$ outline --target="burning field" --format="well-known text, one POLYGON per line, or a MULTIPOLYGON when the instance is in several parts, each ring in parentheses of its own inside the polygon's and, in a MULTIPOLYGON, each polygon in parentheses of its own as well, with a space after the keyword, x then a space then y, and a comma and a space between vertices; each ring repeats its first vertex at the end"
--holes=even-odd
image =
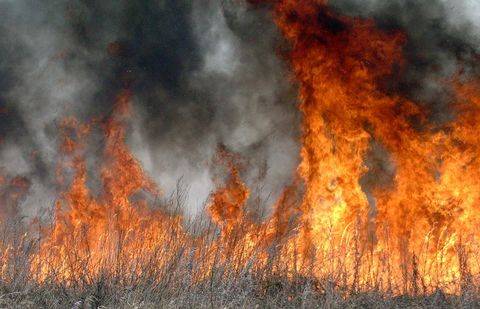
POLYGON ((480 307, 480 4, 475 1, 278 0, 250 1, 18 1, 0 1, 0 138, 0 307, 118 308, 195 307, 440 307, 480 307))

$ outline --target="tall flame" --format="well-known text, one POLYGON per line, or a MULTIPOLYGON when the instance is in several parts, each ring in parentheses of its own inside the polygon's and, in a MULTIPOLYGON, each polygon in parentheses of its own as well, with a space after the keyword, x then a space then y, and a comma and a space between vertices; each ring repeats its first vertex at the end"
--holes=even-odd
MULTIPOLYGON (((347 269, 346 280, 353 284, 367 284, 376 278, 383 282, 382 288, 391 288, 392 284, 400 285, 407 291, 419 292, 419 289, 458 281, 465 269, 478 272, 472 263, 461 261, 467 247, 471 252, 476 250, 478 211, 474 208, 478 200, 478 188, 476 158, 478 143, 475 132, 479 129, 478 114, 478 80, 470 80, 456 87, 457 118, 444 128, 436 128, 426 120, 428 112, 402 97, 387 93, 381 82, 404 67, 402 48, 407 38, 400 32, 379 30, 372 20, 344 17, 332 12, 323 1, 299 1, 283 0, 274 3, 277 24, 292 47, 290 58, 294 72, 300 84, 300 109, 304 115, 302 161, 298 171, 305 181, 306 189, 302 204, 301 240, 304 258, 319 266, 319 275, 332 270, 323 263, 347 269), (390 155, 395 174, 392 186, 375 186, 370 198, 360 184, 360 180, 368 171, 365 161, 371 142, 381 143, 390 155)), ((444 81, 451 85, 457 83, 444 81)))
POLYGON ((69 160, 62 165, 62 172, 67 167, 71 168, 74 174, 70 187, 61 197, 56 206, 54 226, 47 230, 47 239, 41 243, 40 253, 34 264, 34 269, 40 269, 40 279, 54 271, 58 279, 68 281, 82 272, 94 274, 100 271, 115 271, 108 267, 114 261, 120 261, 132 266, 132 259, 143 250, 155 250, 164 243, 166 234, 182 233, 181 217, 170 216, 159 210, 153 210, 148 207, 145 198, 136 198, 135 194, 146 192, 156 197, 160 193, 152 181, 144 173, 139 163, 132 155, 125 143, 125 118, 129 116, 130 93, 126 91, 119 95, 111 117, 102 124, 105 136, 105 145, 101 170, 101 178, 103 187, 99 196, 94 196, 87 185, 87 170, 84 155, 85 148, 83 143, 90 130, 91 125, 83 125, 72 119, 65 120, 63 126, 65 130, 63 148, 69 160), (75 137, 67 133, 73 130, 75 137), (85 269, 72 268, 80 266, 85 269))
MULTIPOLYGON (((207 202, 207 212, 216 229, 205 228, 196 234, 189 233, 182 224, 183 218, 157 206, 161 192, 143 170, 128 148, 125 141, 132 93, 124 91, 119 95, 111 115, 105 120, 82 124, 71 117, 62 122, 63 140, 61 150, 64 156, 58 167, 58 182, 69 186, 57 201, 53 225, 43 228, 39 248, 30 268, 40 282, 50 279, 67 284, 75 284, 75 280, 103 275, 115 275, 125 268, 137 275, 155 275, 158 281, 169 272, 169 264, 189 248, 193 282, 199 282, 208 278, 219 264, 238 272, 247 267, 261 267, 277 261, 275 270, 286 270, 290 277, 295 274, 334 279, 355 290, 372 288, 405 293, 426 293, 440 287, 454 293, 480 273, 480 268, 474 261, 479 243, 480 162, 478 158, 480 151, 480 81, 461 73, 451 80, 441 81, 451 88, 455 118, 447 124, 435 125, 428 120, 428 111, 411 101, 386 89, 384 82, 401 73, 405 66, 402 49, 408 38, 403 32, 378 29, 373 20, 341 16, 330 9, 325 1, 303 0, 277 0, 272 2, 276 23, 291 46, 290 63, 299 85, 299 108, 303 116, 300 163, 291 185, 287 187, 273 207, 272 216, 262 222, 255 220, 249 210, 250 190, 242 179, 242 169, 237 156, 220 147, 214 164, 226 167, 228 178, 219 183, 207 202), (99 125, 103 129, 104 145, 100 163, 101 188, 91 188, 87 166, 88 138, 99 125), (367 163, 375 144, 385 150, 382 160, 392 171, 392 180, 382 184, 367 163), (373 179, 366 185, 361 181, 373 173, 373 179)), ((28 185, 19 179, 11 182, 23 190, 28 185)), ((0 177, 0 186, 8 183, 0 177)))

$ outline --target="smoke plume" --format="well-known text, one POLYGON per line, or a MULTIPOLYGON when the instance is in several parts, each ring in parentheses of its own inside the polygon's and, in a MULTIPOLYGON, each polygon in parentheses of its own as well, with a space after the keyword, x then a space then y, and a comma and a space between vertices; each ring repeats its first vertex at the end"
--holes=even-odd
MULTIPOLYGON (((41 1, 0 1, 2 39, 0 43, 0 104, 5 110, 0 116, 3 120, 0 128, 3 139, 0 155, 4 175, 23 175, 31 181, 30 191, 22 209, 25 214, 34 214, 38 209, 51 207, 59 189, 55 179, 55 167, 58 160, 59 122, 70 115, 82 121, 109 116, 116 94, 126 87, 133 91, 135 115, 131 123, 129 144, 148 172, 168 194, 174 189, 179 178, 189 187, 189 207, 193 212, 201 206, 212 189, 210 161, 219 143, 247 158, 249 167, 244 176, 250 182, 264 182, 261 198, 271 199, 288 183, 296 164, 299 117, 295 110, 295 90, 288 76, 287 66, 277 54, 281 39, 266 11, 260 11, 240 2, 205 1, 200 4, 192 1, 41 1)), ((95 161, 101 144, 92 147, 89 160, 95 173, 95 161)))
MULTIPOLYGON (((133 90, 135 115, 132 120, 129 141, 130 146, 148 172, 168 194, 174 189, 179 178, 189 187, 188 209, 195 212, 204 202, 212 188, 210 161, 219 143, 247 158, 249 168, 243 173, 247 183, 262 185, 258 197, 272 202, 283 187, 290 182, 298 160, 300 114, 296 110, 296 90, 286 62, 279 53, 285 46, 267 8, 238 1, 163 1, 20 0, 0 2, 0 135, 2 139, 0 150, 0 163, 4 175, 22 175, 31 181, 30 191, 22 207, 23 214, 32 215, 39 209, 51 206, 59 189, 55 179, 55 166, 58 159, 58 124, 64 117, 73 116, 83 121, 109 115, 116 94, 125 87, 133 90)), ((478 54, 480 47, 480 7, 476 1, 382 1, 334 0, 329 4, 341 14, 371 18, 383 29, 402 29, 408 37, 405 48, 406 68, 384 84, 385 91, 399 93, 428 109, 430 121, 440 126, 455 117, 449 107, 451 93, 441 82, 459 72, 478 72, 478 54)), ((392 172, 386 161, 379 159, 377 171, 387 170, 386 179, 392 172)), ((95 166, 96 148, 92 147, 90 162, 95 166)))

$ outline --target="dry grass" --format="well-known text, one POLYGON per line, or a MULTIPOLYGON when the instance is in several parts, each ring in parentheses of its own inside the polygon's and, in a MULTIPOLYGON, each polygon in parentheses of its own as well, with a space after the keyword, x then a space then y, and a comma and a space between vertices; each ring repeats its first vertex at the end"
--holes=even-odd
MULTIPOLYGON (((242 226, 221 240, 217 228, 200 224, 187 224, 190 228, 189 234, 203 234, 209 237, 198 238, 186 237, 172 226, 165 229, 167 237, 157 247, 125 253, 121 245, 101 263, 94 265, 86 258, 75 258, 83 255, 70 244, 70 254, 65 266, 74 274, 66 281, 60 277, 62 269, 51 267, 48 274, 39 282, 39 274, 32 270, 32 262, 37 255, 42 239, 18 219, 5 221, 0 232, 1 261, 0 308, 180 308, 377 308, 403 308, 480 307, 479 286, 472 281, 463 287, 460 295, 448 295, 439 288, 430 294, 403 293, 398 286, 390 292, 380 291, 374 281, 367 286, 353 286, 343 283, 341 273, 346 269, 335 269, 323 279, 316 278, 305 269, 296 269, 286 264, 281 242, 272 243, 268 248, 246 248, 242 239, 242 226), (268 257, 263 256, 260 261, 258 256, 268 251, 268 257), (87 271, 93 267, 95 272, 87 271)), ((48 258, 42 262, 48 263, 48 258)))

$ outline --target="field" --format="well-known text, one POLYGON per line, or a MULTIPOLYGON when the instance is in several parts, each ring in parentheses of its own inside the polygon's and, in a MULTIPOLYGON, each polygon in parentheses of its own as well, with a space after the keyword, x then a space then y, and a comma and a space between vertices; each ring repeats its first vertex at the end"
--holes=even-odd
MULTIPOLYGON (((438 288, 429 293, 402 292, 402 286, 393 286, 391 291, 380 290, 376 281, 354 286, 345 283, 343 271, 353 272, 354 269, 336 269, 323 278, 314 275, 315 267, 325 268, 325 265, 314 265, 312 269, 292 269, 286 265, 281 250, 275 250, 279 243, 270 245, 268 260, 264 260, 261 249, 246 247, 238 230, 227 237, 219 236, 219 229, 203 226, 203 235, 212 235, 210 239, 202 238, 202 245, 187 238, 174 226, 167 227, 164 242, 154 247, 146 248, 133 252, 128 249, 122 250, 121 243, 127 239, 117 239, 115 254, 104 254, 101 262, 86 254, 84 250, 72 247, 61 267, 50 267, 47 274, 39 268, 32 267, 36 262, 43 239, 26 235, 19 222, 11 221, 2 225, 1 243, 3 255, 1 264, 0 307, 11 308, 253 308, 448 308, 471 308, 480 306, 479 284, 463 285, 459 295, 450 295, 438 288)), ((80 235, 76 235, 76 243, 81 243, 80 235)), ((341 261, 343 257, 337 256, 335 262, 341 261)), ((415 286, 414 281, 407 286, 415 286)))
POLYGON ((218 1, 166 1, 45 1, 46 6, 20 1, 0 1, 0 12, 8 10, 6 22, 0 20, 0 32, 8 37, 0 44, 0 92, 0 308, 475 308, 480 306, 480 78, 478 30, 444 1, 372 1, 282 0, 218 1))

